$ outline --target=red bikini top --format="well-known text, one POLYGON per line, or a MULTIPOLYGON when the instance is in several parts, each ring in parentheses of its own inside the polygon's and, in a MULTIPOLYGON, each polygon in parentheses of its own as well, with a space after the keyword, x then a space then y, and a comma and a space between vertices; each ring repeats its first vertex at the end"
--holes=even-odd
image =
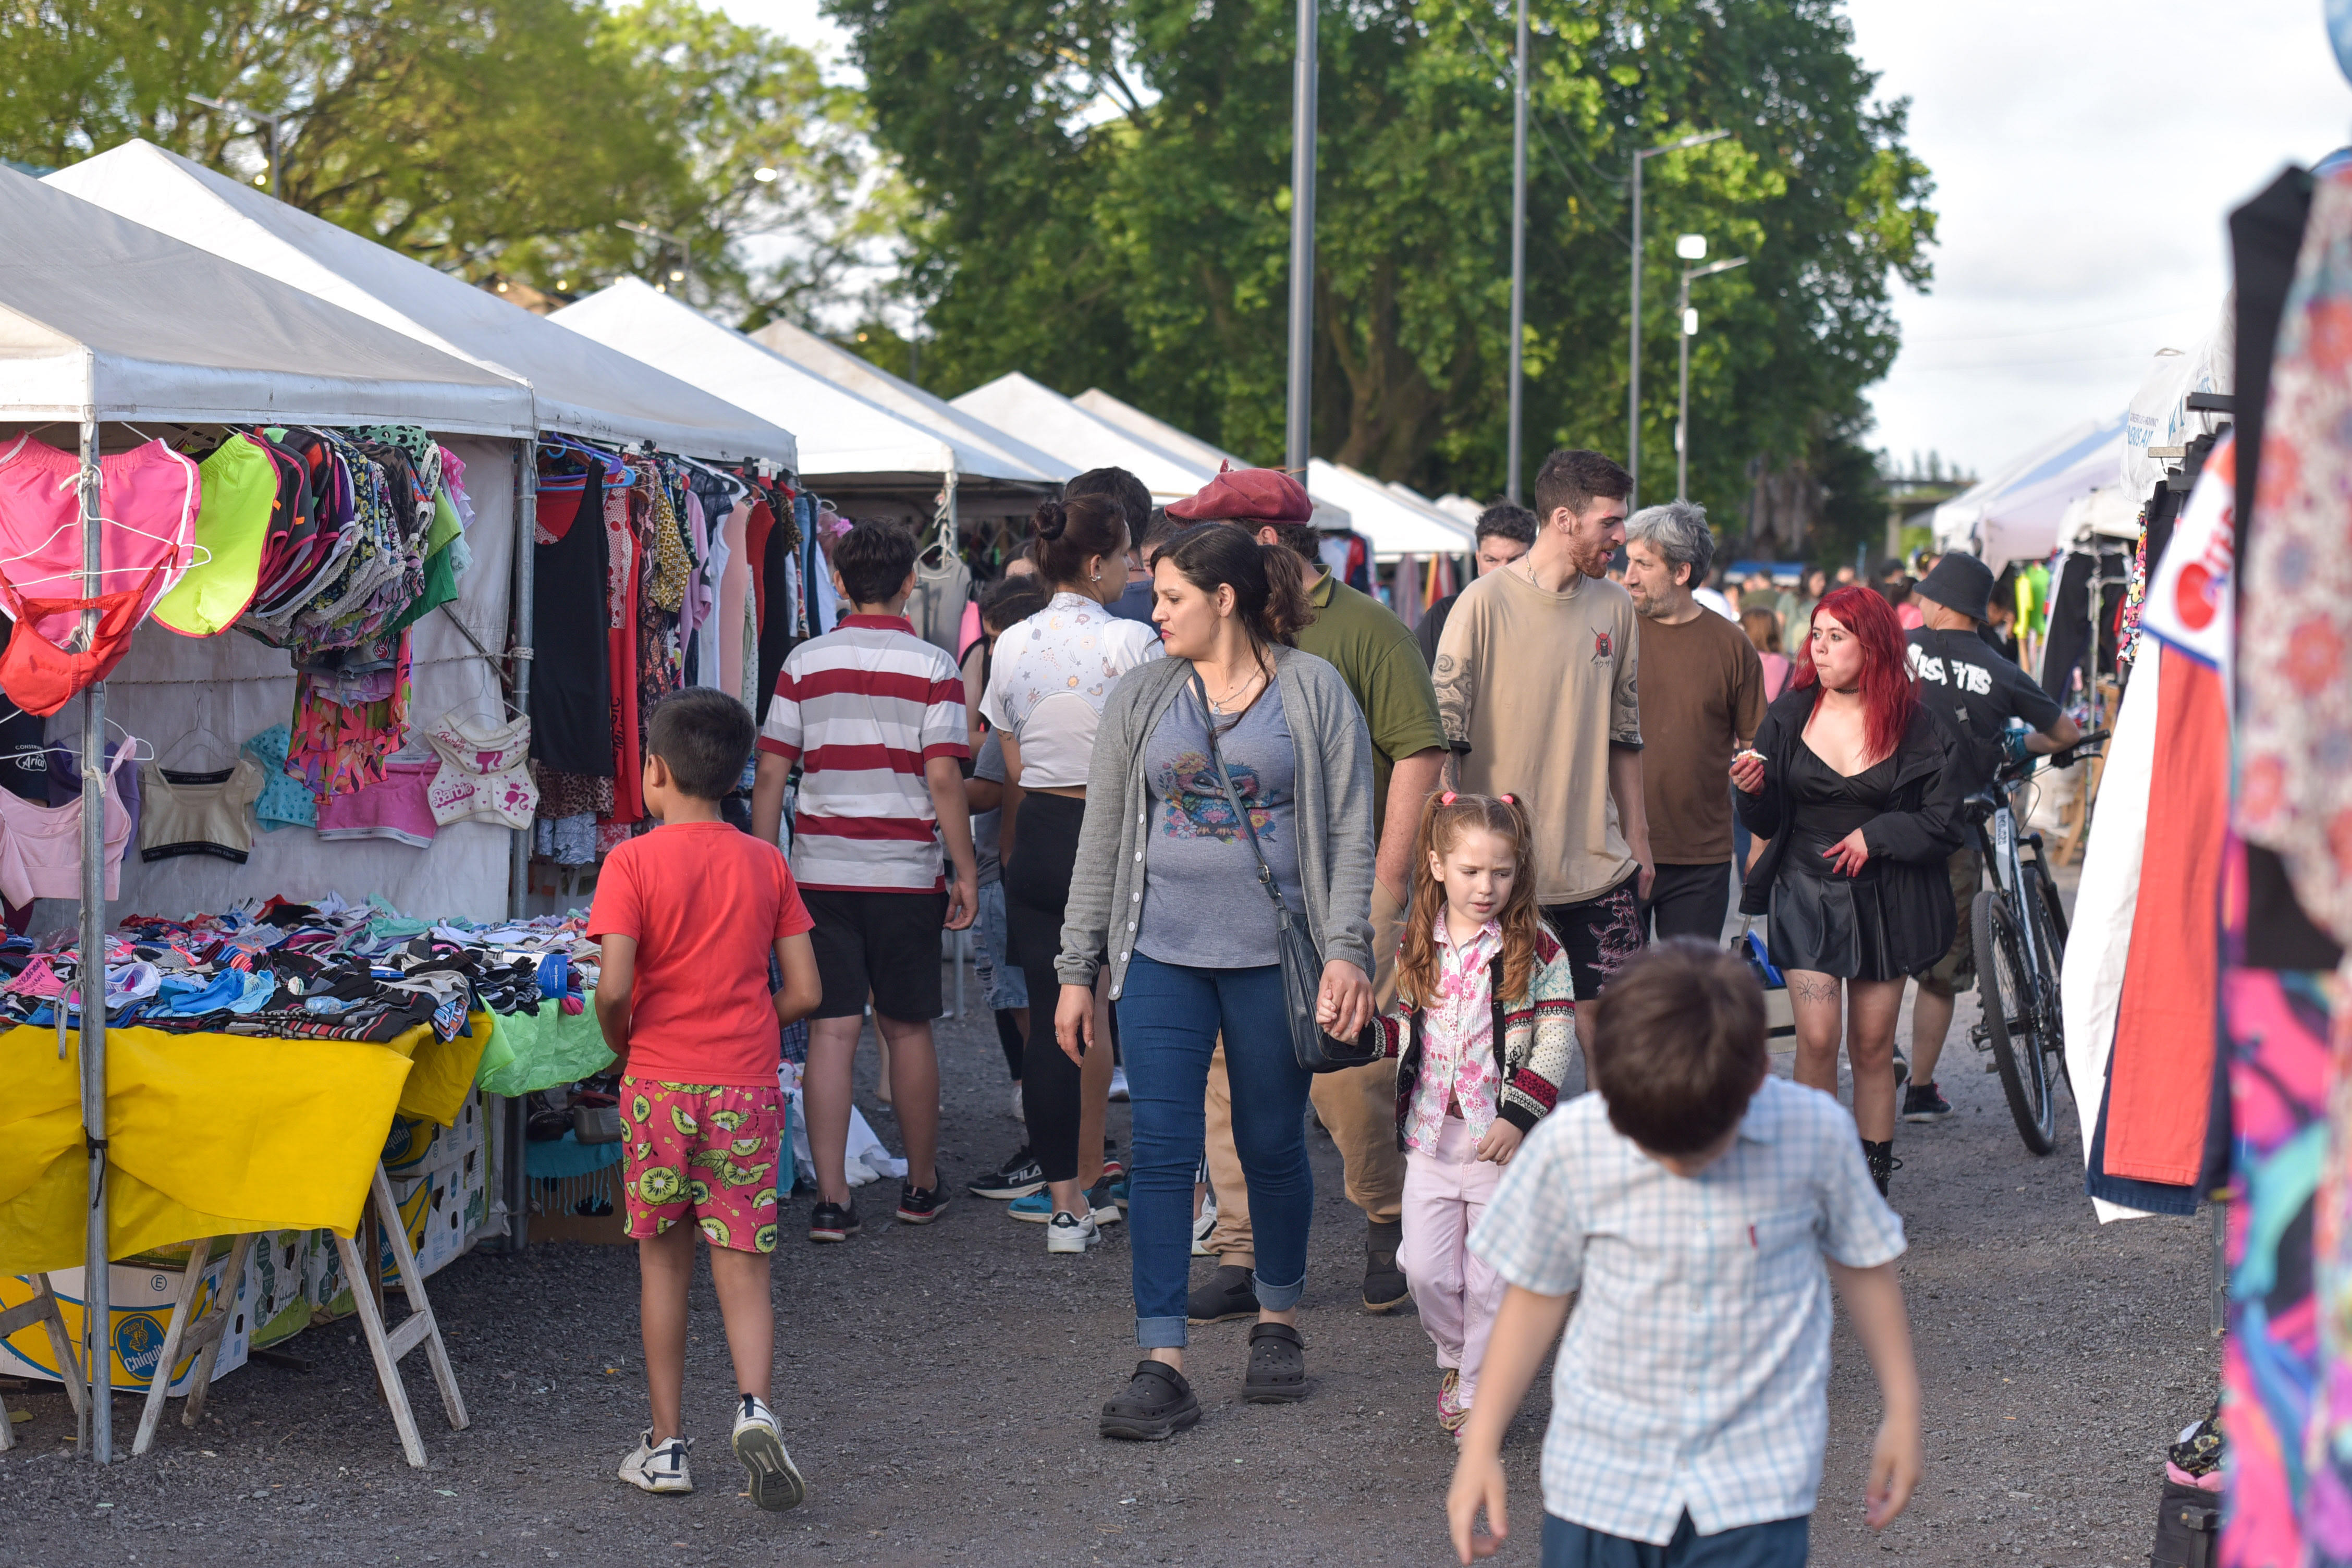
POLYGON ((137 587, 85 599, 28 600, 0 577, 0 602, 16 619, 5 650, 0 648, 0 689, 21 710, 38 717, 53 714, 86 688, 106 678, 130 650, 132 637, 170 564, 168 560, 152 567, 137 587), (55 616, 78 616, 89 608, 99 612, 90 647, 78 652, 60 647, 41 633, 37 624, 55 616))

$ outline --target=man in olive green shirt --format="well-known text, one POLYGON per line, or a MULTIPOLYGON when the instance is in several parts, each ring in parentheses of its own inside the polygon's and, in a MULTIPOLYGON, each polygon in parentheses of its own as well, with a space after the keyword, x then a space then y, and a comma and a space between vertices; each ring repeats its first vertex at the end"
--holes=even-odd
MULTIPOLYGON (((1297 646, 1335 666, 1367 718, 1375 771, 1376 873, 1370 914, 1374 938, 1376 998, 1383 1006, 1392 998, 1394 961, 1414 868, 1411 859, 1423 805, 1438 784, 1446 749, 1434 689, 1412 632, 1386 606, 1337 579, 1321 564, 1306 490, 1285 475, 1243 487, 1213 482, 1200 496, 1170 506, 1169 515, 1189 521, 1221 521, 1254 530, 1263 544, 1288 546, 1307 563, 1315 620, 1298 634, 1297 646)), ((1396 1267, 1404 1163, 1396 1143, 1394 1062, 1316 1075, 1310 1092, 1318 1116, 1342 1154, 1347 1195, 1369 1218, 1365 1306, 1377 1313, 1393 1310, 1409 1295, 1403 1275, 1396 1267)), ((1188 1315, 1198 1322, 1256 1314, 1257 1306, 1248 1280, 1255 1256, 1246 1186, 1233 1139, 1228 1082, 1221 1048, 1210 1069, 1206 1148, 1219 1218, 1208 1245, 1220 1264, 1214 1279, 1192 1291, 1188 1315)))

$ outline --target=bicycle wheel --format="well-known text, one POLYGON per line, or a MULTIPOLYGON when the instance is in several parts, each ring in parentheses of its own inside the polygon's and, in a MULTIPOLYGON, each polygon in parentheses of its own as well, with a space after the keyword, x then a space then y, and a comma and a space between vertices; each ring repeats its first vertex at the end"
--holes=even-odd
POLYGON ((2064 951, 2065 929, 2056 890, 2042 869, 2033 865, 2023 868, 2025 906, 2035 944, 2043 956, 2045 965, 2038 1005, 2039 1039, 2043 1054, 2056 1063, 2054 1079, 2072 1083, 2066 1068, 2059 987, 2064 951))
POLYGON ((1972 931, 1979 977, 1982 1020, 2012 1116, 2027 1148, 2044 1156, 2054 1149, 2054 1110, 2044 1054, 2038 1045, 2038 1022, 2016 914, 2000 891, 1979 890, 1972 906, 1972 931))

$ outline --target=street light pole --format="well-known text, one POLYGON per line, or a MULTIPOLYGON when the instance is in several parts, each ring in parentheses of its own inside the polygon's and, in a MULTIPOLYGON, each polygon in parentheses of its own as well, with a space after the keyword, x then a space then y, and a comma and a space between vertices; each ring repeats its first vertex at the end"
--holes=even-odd
POLYGON ((1629 512, 1638 506, 1640 463, 1640 409, 1642 317, 1641 296, 1643 264, 1643 169, 1645 159, 1701 145, 1730 135, 1726 130, 1691 135, 1664 146, 1636 150, 1632 160, 1632 268, 1628 413, 1629 434, 1627 468, 1633 483, 1628 498, 1629 512))
POLYGON ((1680 388, 1675 435, 1676 465, 1677 470, 1676 499, 1687 500, 1687 427, 1689 377, 1689 343, 1696 330, 1696 317, 1689 303, 1690 287, 1693 280, 1745 266, 1748 258, 1743 257, 1696 268, 1685 268, 1681 275, 1678 321, 1680 343, 1680 388))
POLYGON ((283 114, 265 114, 231 102, 192 93, 185 95, 189 100, 222 112, 236 114, 258 122, 267 128, 267 165, 269 194, 275 198, 280 197, 280 141, 283 114))
POLYGON ((1527 217, 1528 101, 1528 36, 1527 0, 1518 0, 1517 21, 1513 180, 1512 279, 1508 365, 1508 416, 1506 498, 1514 504, 1520 502, 1522 477, 1523 347, 1525 311, 1525 247, 1527 217))
POLYGON ((1316 176, 1318 0, 1297 0, 1295 72, 1289 342, 1285 467, 1304 479, 1310 461, 1311 355, 1315 252, 1314 204, 1316 176))

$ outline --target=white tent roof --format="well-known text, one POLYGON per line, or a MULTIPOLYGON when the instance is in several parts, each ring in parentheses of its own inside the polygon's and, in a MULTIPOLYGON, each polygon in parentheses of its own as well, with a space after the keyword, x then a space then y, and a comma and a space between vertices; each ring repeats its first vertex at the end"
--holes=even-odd
MULTIPOLYGON (((1243 458, 1197 438, 1098 389, 1091 389, 1072 400, 1076 406, 1198 467, 1205 473, 1213 476, 1223 463, 1237 468, 1253 466, 1243 458)), ((1347 509, 1317 490, 1310 473, 1308 487, 1314 508, 1311 521, 1317 529, 1331 531, 1349 530, 1353 523, 1347 509)))
POLYGON ((1437 499, 1433 504, 1447 515, 1475 530, 1477 522, 1486 510, 1471 499, 1456 493, 1449 493, 1437 499))
POLYGON ((987 422, 964 412, 826 340, 785 321, 770 321, 750 335, 755 342, 826 382, 849 392, 954 447, 959 477, 1030 484, 1058 484, 1080 471, 987 422))
POLYGON ((681 300, 629 278, 551 313, 547 319, 720 395, 760 417, 791 427, 797 439, 802 479, 819 489, 859 482, 931 487, 946 472, 990 474, 990 458, 907 421, 813 374, 740 331, 719 324, 681 300))
POLYGON ((2060 543, 2072 547, 2098 537, 2136 540, 2139 531, 2140 503, 2133 497, 2128 485, 2119 482, 2102 487, 2068 503, 2058 528, 2060 543))
POLYGON ((1120 467, 1137 477, 1160 504, 1194 495, 1215 475, 1215 464, 1202 466, 1196 458, 1185 458, 1085 410, 1062 395, 1015 371, 952 399, 950 405, 1002 429, 1019 430, 1024 439, 1079 471, 1103 467, 1120 467))
POLYGON ((442 434, 529 436, 532 411, 527 388, 16 173, 0 168, 0 417, 45 420, 124 419, 202 423, 419 424, 442 434))
POLYGON ((2021 457, 1990 478, 1935 509, 1932 526, 1938 549, 1968 547, 1997 570, 2010 561, 2041 559, 2055 552, 2061 541, 2061 521, 2072 501, 2116 480, 2123 457, 2125 417, 2120 414, 2103 421, 2082 423, 2021 457))
POLYGON ((1402 494, 1370 476, 1317 458, 1310 461, 1307 483, 1310 492, 1319 498, 1328 497, 1349 509, 1353 529, 1370 541, 1375 559, 1389 560, 1408 552, 1423 556, 1472 552, 1475 547, 1474 531, 1409 492, 1402 494))
POLYGON ((396 331, 529 385, 539 426, 614 443, 650 440, 667 450, 716 458, 765 458, 794 466, 794 447, 789 433, 710 395, 411 258, 139 139, 47 176, 47 184, 360 314, 396 331))

